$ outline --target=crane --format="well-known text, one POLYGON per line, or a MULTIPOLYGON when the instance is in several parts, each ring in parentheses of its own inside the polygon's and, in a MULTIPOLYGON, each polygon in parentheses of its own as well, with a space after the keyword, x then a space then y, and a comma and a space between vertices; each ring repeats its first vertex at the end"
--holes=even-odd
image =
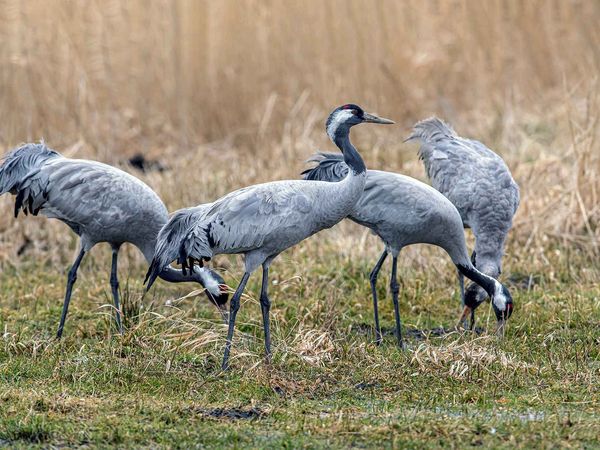
MULTIPOLYGON (((382 338, 379 321, 376 285, 379 272, 389 253, 392 255, 392 267, 390 283, 395 313, 396 335, 399 347, 403 347, 399 309, 399 285, 397 279, 397 261, 401 249, 409 245, 423 243, 439 246, 447 252, 459 272, 480 286, 493 300, 494 309, 498 322, 498 331, 503 329, 505 321, 513 311, 513 302, 508 289, 494 279, 478 271, 472 264, 468 256, 461 217, 450 201, 433 188, 413 178, 395 173, 376 170, 368 170, 364 192, 348 216, 351 220, 372 230, 385 243, 385 248, 370 275, 376 336, 376 343, 382 343, 382 338)), ((346 176, 349 168, 337 154, 319 153, 309 160, 318 164, 302 173, 305 179, 335 182, 346 176)), ((468 311, 474 311, 479 305, 469 298, 468 311)))
POLYGON ((300 180, 286 180, 254 185, 237 190, 209 204, 176 212, 172 219, 160 231, 153 261, 147 273, 147 290, 151 287, 160 269, 176 259, 184 269, 193 267, 195 262, 207 260, 218 254, 243 254, 245 258, 245 272, 231 300, 227 338, 222 365, 223 370, 228 368, 236 317, 240 304, 240 299, 250 275, 262 265, 262 282, 260 297, 267 361, 270 357, 270 331, 269 322, 270 300, 268 296, 268 274, 270 265, 280 253, 321 230, 331 227, 343 219, 351 210, 363 191, 366 175, 366 167, 359 153, 349 140, 350 127, 363 123, 390 124, 394 122, 367 113, 356 104, 346 104, 332 111, 326 122, 326 130, 329 137, 341 151, 349 170, 346 177, 337 183, 316 182, 300 180))
MULTIPOLYGON (((502 158, 480 142, 460 137, 448 124, 436 117, 432 117, 417 123, 407 141, 414 140, 420 141, 419 157, 423 162, 426 173, 433 186, 451 201, 460 213, 464 227, 472 229, 475 239, 475 246, 472 256, 475 266, 482 272, 494 278, 499 278, 506 239, 519 204, 520 196, 519 188, 502 158)), ((480 303, 488 297, 479 285, 472 284, 464 291, 464 279, 459 272, 459 281, 464 303, 480 303)))
MULTIPOLYGON (((66 289, 57 338, 62 336, 73 288, 77 278, 77 271, 85 255, 98 243, 108 242, 112 249, 112 259, 110 283, 116 314, 116 321, 119 332, 123 331, 120 312, 117 270, 119 248, 126 242, 137 246, 149 262, 152 258, 158 233, 168 219, 167 209, 156 193, 139 179, 117 168, 95 161, 67 158, 49 148, 42 142, 25 144, 8 153, 0 166, 0 195, 9 192, 16 196, 14 211, 15 219, 21 210, 26 214, 41 215, 59 220, 68 225, 80 238, 80 250, 68 273, 66 289)), ((227 288, 222 278, 214 271, 198 268, 192 273, 185 275, 179 270, 165 266, 159 270, 158 276, 169 282, 197 282, 206 288, 206 294, 213 303, 223 309, 228 299, 227 288)))

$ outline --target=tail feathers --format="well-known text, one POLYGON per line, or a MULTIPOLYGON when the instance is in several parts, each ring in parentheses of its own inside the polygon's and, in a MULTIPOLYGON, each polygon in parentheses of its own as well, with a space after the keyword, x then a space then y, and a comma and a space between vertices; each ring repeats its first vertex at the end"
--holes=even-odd
POLYGON ((4 157, 0 167, 0 195, 9 192, 16 194, 24 180, 31 176, 32 172, 38 171, 46 160, 62 156, 57 152, 50 149, 43 142, 38 144, 25 144, 11 151, 4 157))
POLYGON ((404 141, 411 141, 409 140, 419 139, 424 143, 434 143, 440 139, 457 137, 457 135, 453 128, 437 117, 431 117, 421 121, 414 125, 411 135, 404 141))
POLYGON ((318 180, 323 181, 336 182, 344 178, 348 172, 348 167, 344 161, 343 155, 339 153, 326 153, 318 152, 310 158, 307 162, 316 162, 317 165, 302 172, 301 174, 305 180, 318 180))
POLYGON ((147 282, 146 292, 150 290, 156 279, 160 273, 164 269, 164 265, 161 265, 159 258, 154 257, 145 276, 144 283, 145 285, 147 282))
POLYGON ((213 257, 210 232, 211 227, 210 224, 199 222, 192 226, 184 238, 181 240, 179 248, 179 257, 178 261, 182 266, 183 271, 189 268, 191 270, 194 264, 194 260, 198 261, 202 267, 204 260, 209 260, 213 257))
POLYGON ((180 248, 185 244, 187 246, 190 239, 187 235, 196 229, 195 222, 201 218, 206 208, 204 206, 200 207, 183 209, 175 212, 169 221, 163 227, 160 231, 157 240, 154 256, 147 273, 144 283, 147 283, 147 289, 148 291, 156 279, 165 267, 175 260, 183 266, 184 275, 186 274, 187 262, 187 256, 185 263, 181 258, 180 254, 181 252, 180 248))
POLYGON ((14 213, 15 219, 21 209, 26 215, 28 214, 37 215, 39 211, 47 200, 48 196, 46 189, 48 186, 48 178, 47 174, 40 174, 40 170, 36 169, 29 173, 21 183, 14 189, 17 194, 15 202, 14 213))

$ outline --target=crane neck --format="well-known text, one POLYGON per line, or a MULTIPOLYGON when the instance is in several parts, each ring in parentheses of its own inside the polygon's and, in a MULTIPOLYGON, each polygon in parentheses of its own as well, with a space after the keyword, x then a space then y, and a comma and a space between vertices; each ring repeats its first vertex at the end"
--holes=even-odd
MULTIPOLYGON (((209 290, 214 295, 219 295, 219 281, 214 278, 208 270, 204 269, 195 270, 192 272, 189 271, 184 275, 182 270, 174 268, 170 266, 166 266, 157 276, 165 281, 173 283, 194 282, 201 284, 205 288, 209 290)), ((152 262, 154 255, 154 248, 157 240, 147 241, 145 245, 139 247, 149 265, 152 262)))
POLYGON ((344 161, 351 170, 354 175, 362 174, 366 172, 366 166, 360 154, 352 144, 349 137, 350 127, 339 127, 331 137, 332 140, 341 151, 344 157, 344 161))
POLYGON ((468 259, 467 262, 456 265, 457 269, 466 277, 471 280, 484 289, 490 298, 494 296, 498 282, 493 278, 481 272, 475 268, 468 259))

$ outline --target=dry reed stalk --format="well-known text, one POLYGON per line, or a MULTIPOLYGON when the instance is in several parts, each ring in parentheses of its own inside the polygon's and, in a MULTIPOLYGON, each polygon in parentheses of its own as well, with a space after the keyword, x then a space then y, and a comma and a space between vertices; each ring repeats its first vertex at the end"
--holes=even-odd
MULTIPOLYGON (((396 1, 291 0, 284 2, 167 0, 90 2, 0 0, 0 90, 0 149, 43 137, 54 147, 74 157, 96 158, 117 165, 136 152, 164 160, 171 169, 164 173, 138 174, 162 194, 170 209, 210 200, 245 184, 298 176, 303 161, 316 149, 331 149, 322 128, 322 120, 333 105, 352 100, 393 117, 401 124, 395 131, 362 129, 355 137, 369 165, 424 178, 413 147, 400 143, 413 122, 435 112, 452 122, 461 134, 482 140, 505 156, 522 188, 522 202, 508 249, 513 259, 541 270, 549 259, 546 250, 550 244, 568 248, 576 246, 591 257, 598 253, 600 162, 598 153, 600 110, 598 72, 600 65, 600 9, 596 2, 521 2, 516 0, 396 1)), ((70 259, 75 239, 60 225, 37 219, 10 219, 11 199, 0 199, 1 259, 15 261, 24 242, 34 242, 24 255, 46 258, 59 265, 70 259)), ((360 248, 374 254, 376 244, 357 227, 342 225, 345 235, 326 233, 329 246, 360 257, 360 248)), ((131 250, 136 265, 142 258, 131 250)))

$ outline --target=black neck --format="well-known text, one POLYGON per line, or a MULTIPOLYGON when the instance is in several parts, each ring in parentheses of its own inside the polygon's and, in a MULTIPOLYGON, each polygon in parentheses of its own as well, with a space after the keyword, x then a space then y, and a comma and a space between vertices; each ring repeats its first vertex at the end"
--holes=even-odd
POLYGON ((355 175, 361 174, 366 171, 366 167, 360 154, 352 144, 349 138, 349 133, 350 129, 347 127, 338 127, 332 140, 342 152, 344 157, 345 162, 355 175))
POLYGON ((168 282, 176 283, 185 282, 200 282, 197 278, 192 275, 183 275, 182 271, 174 268, 170 266, 167 266, 160 272, 158 276, 162 279, 168 282))
POLYGON ((470 264, 468 265, 458 264, 457 267, 460 272, 465 276, 483 288, 486 292, 491 299, 495 292, 495 280, 492 278, 482 273, 470 264))

